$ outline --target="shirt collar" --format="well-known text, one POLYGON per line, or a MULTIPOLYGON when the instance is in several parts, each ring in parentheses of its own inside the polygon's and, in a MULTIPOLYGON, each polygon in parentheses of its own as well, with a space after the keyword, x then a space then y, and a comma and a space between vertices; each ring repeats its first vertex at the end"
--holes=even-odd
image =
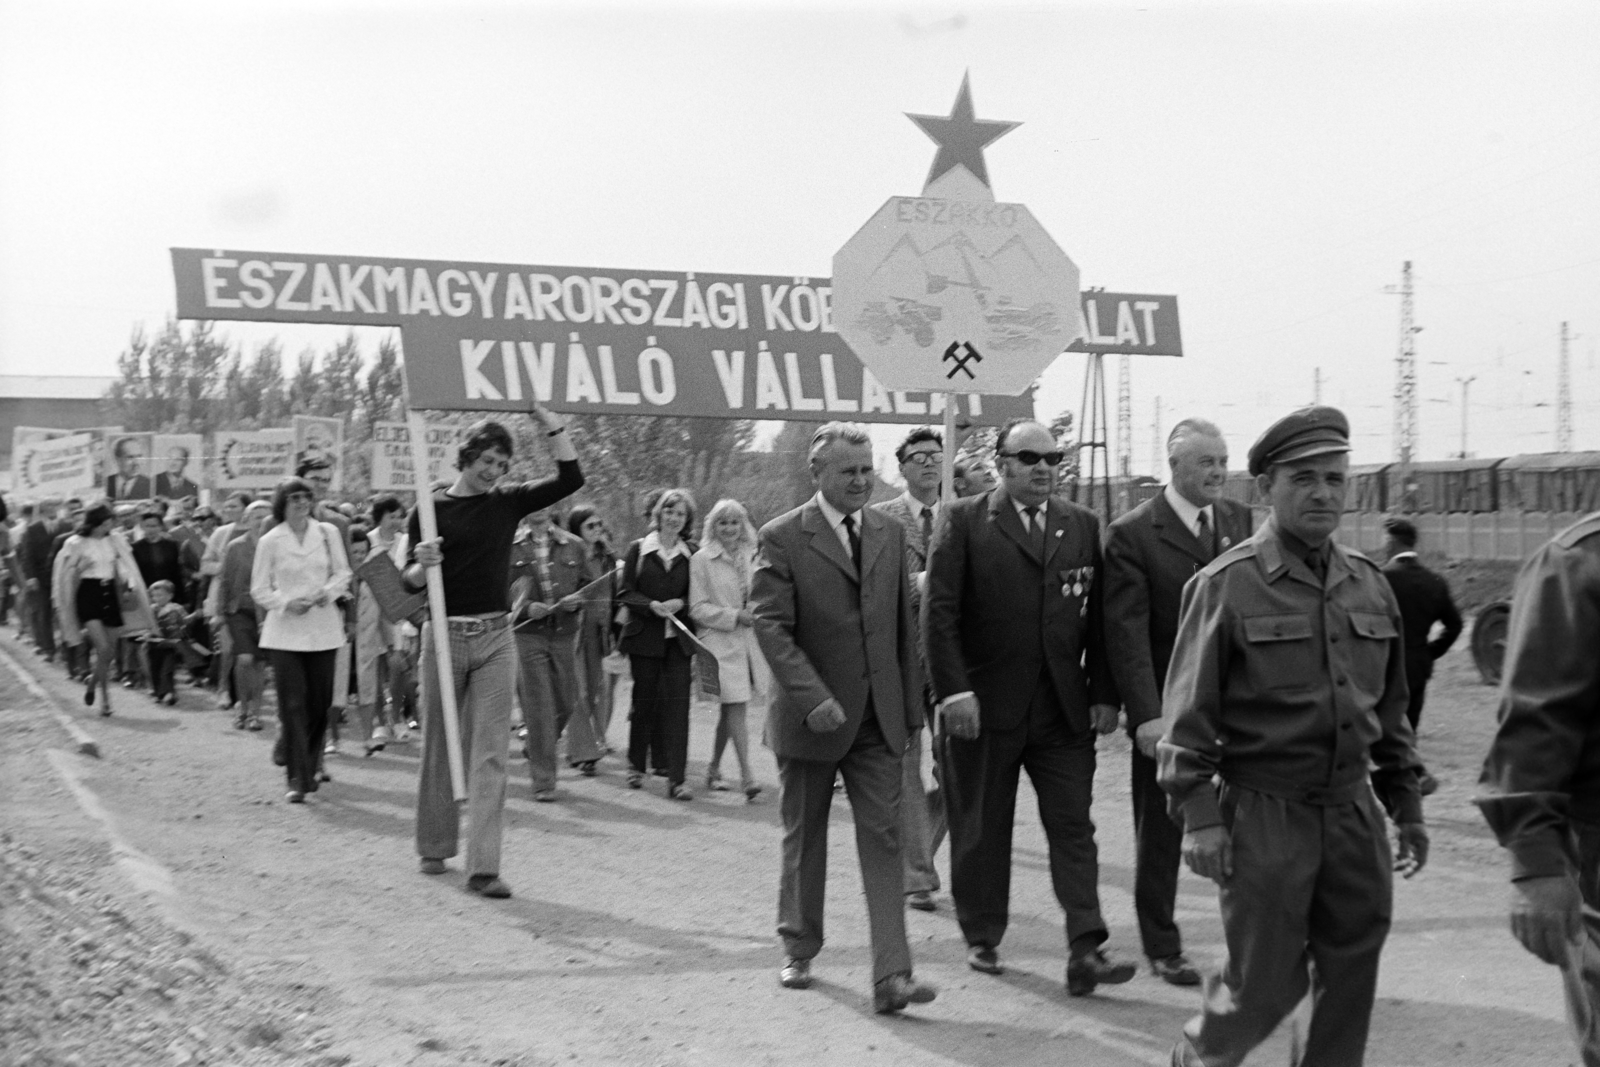
POLYGON ((1197 507, 1185 497, 1170 482, 1164 487, 1163 494, 1166 500, 1191 533, 1198 534, 1199 516, 1204 513, 1209 524, 1215 529, 1214 507, 1209 504, 1202 507, 1197 507))
POLYGON ((669 562, 673 556, 682 554, 687 559, 690 554, 685 541, 681 537, 670 552, 663 548, 658 531, 650 530, 641 541, 641 556, 653 552, 661 556, 664 562, 669 562))
POLYGON ((1014 497, 1007 497, 1026 526, 1029 520, 1027 509, 1032 507, 1042 516, 1048 514, 1048 501, 1037 505, 1026 505, 1014 497))
POLYGON ((1418 553, 1412 549, 1411 551, 1404 551, 1395 553, 1389 557, 1390 561, 1411 560, 1418 559, 1418 553))
MULTIPOLYGON (((832 527, 836 530, 840 528, 846 515, 829 503, 820 491, 813 497, 824 516, 832 527)), ((858 530, 862 527, 861 512, 859 511, 851 513, 855 518, 855 524, 858 530)))
POLYGON ((939 501, 931 505, 925 505, 907 490, 902 496, 910 511, 912 518, 920 522, 922 513, 926 511, 936 518, 938 514, 939 501))

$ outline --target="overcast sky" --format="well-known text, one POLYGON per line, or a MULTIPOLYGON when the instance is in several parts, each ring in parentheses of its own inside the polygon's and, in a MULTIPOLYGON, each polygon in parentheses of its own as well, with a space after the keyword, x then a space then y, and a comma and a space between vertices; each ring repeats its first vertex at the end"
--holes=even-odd
MULTIPOLYGON (((834 251, 890 196, 920 193, 935 147, 902 113, 946 114, 968 70, 978 117, 1023 122, 986 152, 997 200, 1025 203, 1080 268, 1085 286, 1179 296, 1186 356, 1136 360, 1132 373, 1134 470, 1150 469, 1156 396, 1164 416, 1207 414, 1225 427, 1239 466, 1251 440, 1276 415, 1308 401, 1320 366, 1324 399, 1351 415, 1358 463, 1391 458, 1399 298, 1383 293, 1414 260, 1422 458, 1443 458, 1460 447, 1460 377, 1472 376, 1469 449, 1490 456, 1552 449, 1559 322, 1571 321, 1575 445, 1600 450, 1600 3, 1183 2, 840 6, 366 3, 0 3, 0 373, 108 374, 135 324, 156 330, 174 305, 169 246, 826 276, 834 251)), ((1037 404, 1042 417, 1079 406, 1084 357, 1064 355, 1045 375, 1037 404)), ((294 350, 335 340, 330 327, 272 328, 294 350)), ((226 334, 254 345, 268 330, 229 322, 226 334)))

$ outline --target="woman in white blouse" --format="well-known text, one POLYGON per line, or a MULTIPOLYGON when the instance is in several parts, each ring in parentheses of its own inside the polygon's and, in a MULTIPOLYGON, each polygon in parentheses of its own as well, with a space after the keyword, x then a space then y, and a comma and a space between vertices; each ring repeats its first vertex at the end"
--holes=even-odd
POLYGON ((273 516, 279 523, 259 539, 252 572, 251 596, 259 611, 265 612, 258 644, 270 655, 277 686, 280 724, 287 775, 289 803, 303 803, 305 794, 318 789, 317 768, 334 691, 336 652, 345 642, 344 616, 337 602, 347 591, 351 574, 336 526, 310 518, 315 499, 310 485, 297 477, 280 481, 273 496, 273 516))
POLYGON ((764 695, 768 685, 767 667, 756 641, 749 601, 757 534, 743 506, 736 500, 722 499, 711 510, 705 522, 701 546, 691 559, 690 614, 700 628, 698 636, 705 647, 715 654, 718 665, 721 710, 705 784, 708 790, 725 790, 719 767, 726 745, 731 741, 741 770, 741 786, 748 801, 753 802, 761 791, 752 774, 748 748, 747 706, 754 699, 764 695))

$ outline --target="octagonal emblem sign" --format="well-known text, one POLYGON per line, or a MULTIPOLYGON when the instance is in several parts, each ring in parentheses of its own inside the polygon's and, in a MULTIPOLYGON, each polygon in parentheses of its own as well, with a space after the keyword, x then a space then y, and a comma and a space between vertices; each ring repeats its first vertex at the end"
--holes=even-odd
POLYGON ((1017 395, 1025 391, 1052 360, 1082 336, 1078 269, 1022 204, 924 197, 893 197, 836 253, 833 263, 832 318, 836 329, 867 367, 890 389, 1017 395))

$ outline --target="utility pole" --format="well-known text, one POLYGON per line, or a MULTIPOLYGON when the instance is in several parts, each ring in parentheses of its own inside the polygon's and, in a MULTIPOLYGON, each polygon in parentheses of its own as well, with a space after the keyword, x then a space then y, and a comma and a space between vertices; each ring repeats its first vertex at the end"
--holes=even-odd
POLYGON ((1132 445, 1131 378, 1131 357, 1127 354, 1119 355, 1117 425, 1118 474, 1125 479, 1131 475, 1132 445))
POLYGON ((1461 413, 1460 450, 1459 457, 1465 460, 1468 456, 1468 410, 1469 388, 1476 376, 1469 375, 1465 377, 1457 377, 1456 381, 1461 385, 1461 413))
POLYGON ((1322 402, 1322 377, 1320 365, 1314 368, 1313 389, 1313 403, 1320 406, 1322 402))
POLYGON ((1154 399, 1154 408, 1151 445, 1152 449, 1151 470, 1153 475, 1158 478, 1164 477, 1164 470, 1163 463, 1165 448, 1165 439, 1163 434, 1162 417, 1162 399, 1158 394, 1154 399))
POLYGON ((1412 465, 1417 442, 1416 360, 1414 335, 1422 329, 1413 324, 1412 262, 1408 260, 1403 263, 1401 285, 1385 287, 1385 292, 1401 296, 1400 330, 1395 399, 1394 444, 1398 459, 1400 487, 1400 507, 1403 512, 1414 511, 1414 487, 1412 483, 1412 465))
POLYGON ((1557 420, 1555 436, 1556 451, 1567 452, 1572 450, 1573 429, 1572 424, 1570 378, 1569 339, 1568 322, 1561 322, 1560 330, 1559 358, 1557 376, 1557 420))

